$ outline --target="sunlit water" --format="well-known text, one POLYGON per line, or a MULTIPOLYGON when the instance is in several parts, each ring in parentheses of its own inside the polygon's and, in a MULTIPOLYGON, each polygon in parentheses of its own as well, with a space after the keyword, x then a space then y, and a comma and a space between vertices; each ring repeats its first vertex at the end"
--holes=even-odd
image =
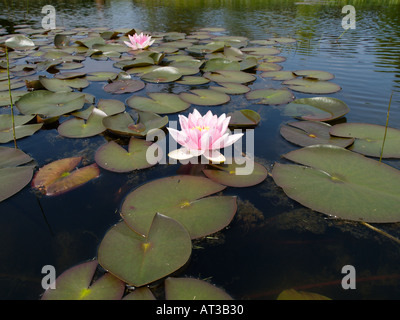
MULTIPOLYGON (((282 55, 288 59, 281 64, 285 70, 314 69, 329 71, 335 75, 334 82, 343 87, 340 92, 330 95, 346 102, 351 110, 344 120, 348 122, 363 122, 385 125, 390 97, 393 93, 389 125, 400 130, 400 4, 395 1, 136 1, 21 1, 0 2, 0 23, 6 32, 13 33, 13 25, 28 23, 38 29, 44 16, 40 9, 48 3, 57 9, 57 25, 68 28, 83 27, 134 28, 142 30, 167 32, 173 31, 190 33, 204 27, 223 27, 228 35, 247 36, 250 40, 281 36, 289 36, 298 39, 297 44, 281 46, 282 55), (341 8, 346 4, 353 4, 356 9, 357 28, 343 33, 341 8)), ((208 278, 237 299, 275 299, 282 290, 292 288, 319 293, 335 299, 398 299, 400 295, 398 266, 400 262, 399 245, 384 237, 360 225, 333 220, 307 209, 288 199, 270 177, 260 185, 243 189, 227 188, 223 194, 238 196, 239 210, 232 224, 213 238, 197 242, 190 262, 180 275, 203 279, 208 278), (343 290, 341 286, 341 268, 346 264, 355 265, 357 272, 357 290, 343 290)), ((131 190, 149 180, 177 174, 179 165, 162 165, 125 176, 103 170, 100 178, 74 191, 58 197, 37 199, 28 186, 16 195, 0 204, 0 299, 38 299, 43 291, 41 287, 41 270, 44 265, 54 265, 58 273, 96 256, 99 243, 109 228, 119 220, 118 209, 124 197, 131 190)), ((256 131, 255 152, 256 160, 268 168, 285 153, 297 148, 282 138, 279 133, 280 124, 291 119, 283 116, 277 107, 251 105, 243 96, 238 96, 226 105, 212 108, 216 114, 249 106, 261 114, 262 120, 256 131)), ((18 141, 19 147, 34 158, 39 166, 64 157, 81 155, 91 161, 97 148, 104 143, 104 136, 73 140, 60 137, 55 128, 18 141)), ((103 83, 93 83, 83 91, 91 93, 98 98, 110 98, 102 89, 103 83)), ((150 85, 146 90, 179 92, 187 88, 179 85, 150 85)), ((99 71, 114 70, 111 62, 93 62, 84 70, 99 71)), ((278 87, 280 83, 261 78, 251 85, 253 89, 267 86, 278 87)), ((395 236, 400 236, 397 225, 380 226, 395 236)), ((124 102, 127 95, 111 96, 124 102)), ((387 162, 400 169, 399 161, 387 162)), ((297 99, 311 95, 295 93, 297 99)), ((177 120, 176 115, 171 115, 169 120, 177 120)))

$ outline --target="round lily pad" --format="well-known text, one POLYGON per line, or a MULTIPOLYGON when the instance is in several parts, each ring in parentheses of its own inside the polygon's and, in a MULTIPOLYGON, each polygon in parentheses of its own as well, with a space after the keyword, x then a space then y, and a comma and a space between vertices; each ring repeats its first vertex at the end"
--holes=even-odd
POLYGON ((287 140, 297 145, 303 146, 303 147, 312 145, 321 144, 327 144, 334 145, 345 148, 353 144, 354 140, 353 138, 347 138, 335 137, 329 134, 332 126, 328 124, 323 122, 309 121, 298 121, 296 122, 291 122, 286 125, 281 126, 280 131, 281 135, 287 140))
POLYGON ((127 196, 122 206, 121 214, 125 222, 134 230, 140 234, 146 234, 150 226, 153 216, 157 212, 170 217, 181 223, 188 231, 192 239, 202 237, 209 234, 215 233, 228 225, 232 219, 236 211, 236 198, 228 196, 218 196, 206 197, 222 190, 226 187, 203 177, 184 175, 180 175, 160 179, 149 182, 136 189, 127 196))
POLYGON ((304 93, 317 94, 328 94, 337 92, 341 90, 340 86, 334 83, 328 81, 324 81, 316 80, 309 78, 295 78, 297 79, 287 80, 282 83, 288 85, 289 89, 300 92, 304 93))
POLYGON ((66 121, 61 124, 58 128, 58 133, 62 136, 70 138, 82 138, 91 137, 103 132, 107 129, 103 124, 102 120, 108 115, 102 111, 98 109, 94 108, 91 114, 86 121, 83 119, 74 118, 66 121))
POLYGON ((240 70, 241 66, 239 62, 230 60, 225 58, 213 58, 215 59, 211 59, 206 62, 203 68, 203 72, 210 72, 222 70, 240 70))
POLYGON ((5 147, 0 147, 0 202, 12 196, 17 193, 21 190, 31 181, 33 174, 34 166, 19 166, 25 164, 33 160, 29 155, 18 149, 5 147))
POLYGON ((257 66, 257 70, 266 72, 279 71, 283 68, 282 66, 275 63, 269 62, 263 62, 257 66))
POLYGON ((165 281, 165 296, 166 300, 232 300, 232 297, 223 290, 205 281, 197 279, 191 278, 176 278, 168 277, 165 281))
POLYGON ((105 81, 114 80, 119 75, 115 72, 110 72, 101 71, 97 72, 91 72, 86 74, 86 79, 89 81, 105 81))
POLYGON ((149 147, 153 144, 149 141, 133 138, 130 139, 129 145, 127 150, 112 140, 98 149, 95 155, 95 160, 98 165, 104 169, 115 172, 119 172, 121 173, 150 167, 154 165, 147 162, 146 153, 149 147))
POLYGON ((146 231, 145 236, 141 236, 128 227, 124 221, 120 222, 109 230, 101 242, 98 251, 98 260, 102 267, 120 279, 127 283, 136 287, 140 287, 153 282, 167 276, 180 268, 187 262, 191 255, 192 245, 190 237, 186 229, 179 223, 173 219, 156 212, 152 217, 149 227, 146 231))
POLYGON ((314 210, 331 216, 349 220, 362 221, 373 223, 392 223, 400 221, 400 171, 380 162, 343 148, 330 145, 314 145, 290 152, 283 157, 300 165, 275 163, 272 173, 275 183, 282 188, 287 195, 301 204, 314 210))
POLYGON ((278 295, 277 300, 288 300, 292 301, 297 300, 331 300, 331 299, 325 296, 316 293, 303 291, 298 291, 294 289, 287 289, 283 291, 278 295))
POLYGON ((280 53, 281 52, 279 49, 271 47, 247 47, 241 49, 242 51, 255 56, 272 55, 276 55, 280 53))
POLYGON ((229 127, 238 128, 242 128, 253 127, 257 126, 261 119, 261 116, 256 111, 249 109, 241 109, 243 110, 239 110, 232 112, 234 113, 229 113, 226 115, 231 117, 229 124, 229 127))
POLYGON ((218 83, 223 82, 244 83, 248 83, 253 81, 257 79, 256 78, 255 76, 248 73, 242 71, 228 70, 220 70, 222 71, 209 72, 205 72, 203 76, 208 79, 210 80, 218 83))
POLYGON ((342 117, 350 111, 349 107, 342 101, 340 99, 327 97, 314 97, 312 98, 307 98, 297 99, 285 106, 284 111, 285 115, 303 119, 303 120, 324 121, 328 121, 336 119, 342 117))
POLYGON ((239 83, 233 83, 223 82, 225 83, 220 83, 220 86, 210 86, 209 89, 228 94, 242 94, 246 93, 250 91, 250 89, 249 87, 239 83))
POLYGON ((200 76, 193 76, 187 75, 189 76, 183 76, 181 79, 181 80, 176 81, 176 83, 190 85, 201 85, 210 82, 210 80, 200 76))
POLYGON ((93 281, 98 264, 96 260, 86 262, 73 267, 65 271, 55 280, 56 288, 50 288, 45 291, 41 299, 42 300, 120 300, 124 294, 125 288, 125 283, 109 273, 103 275, 95 281, 93 281))
POLYGON ((258 100, 257 104, 277 105, 286 104, 293 100, 294 96, 292 92, 286 89, 258 89, 256 90, 250 91, 250 92, 246 94, 246 98, 251 100, 256 99, 258 100))
POLYGON ((325 71, 315 70, 298 70, 293 72, 295 75, 300 76, 307 79, 322 80, 329 80, 334 79, 334 75, 330 73, 325 71))
POLYGON ((129 98, 126 102, 128 106, 137 110, 152 112, 156 113, 165 114, 176 113, 187 109, 190 105, 190 103, 183 101, 178 95, 170 93, 162 93, 155 92, 151 93, 148 93, 149 98, 140 96, 133 96, 129 98))
POLYGON ((363 123, 344 123, 335 125, 330 130, 330 134, 339 137, 355 138, 354 144, 349 147, 350 150, 369 156, 376 157, 380 157, 383 145, 382 158, 400 158, 400 130, 389 127, 387 128, 386 137, 384 143, 385 131, 385 126, 363 123))
MULTIPOLYGON (((0 107, 2 106, 6 106, 11 105, 10 94, 8 91, 6 92, 0 92, 0 107)), ((11 97, 13 102, 15 102, 21 97, 27 94, 28 92, 29 91, 17 90, 12 90, 11 93, 11 97)))
POLYGON ((190 104, 209 106, 221 105, 230 101, 230 96, 224 93, 209 89, 195 89, 189 91, 192 93, 183 92, 178 95, 184 101, 190 104))
POLYGON ((40 77, 40 82, 43 86, 46 89, 53 92, 69 92, 73 91, 73 88, 80 89, 88 87, 90 83, 87 79, 81 78, 68 79, 62 80, 63 79, 52 78, 40 77))
POLYGON ((182 77, 182 73, 176 68, 174 67, 170 67, 164 66, 166 67, 160 67, 153 69, 153 70, 146 73, 141 76, 141 79, 148 82, 157 83, 164 83, 176 81, 182 77))
POLYGON ((145 87, 145 83, 144 82, 140 80, 129 79, 127 80, 118 80, 110 83, 104 86, 104 91, 115 94, 132 93, 141 90, 145 87))
POLYGON ((276 80, 280 81, 294 79, 296 78, 296 75, 291 71, 267 71, 260 74, 261 77, 270 78, 272 78, 272 80, 276 80))

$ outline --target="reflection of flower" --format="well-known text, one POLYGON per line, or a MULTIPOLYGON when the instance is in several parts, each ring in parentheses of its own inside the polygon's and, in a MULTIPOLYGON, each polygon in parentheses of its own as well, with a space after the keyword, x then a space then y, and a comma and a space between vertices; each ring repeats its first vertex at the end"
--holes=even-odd
POLYGON ((154 43, 154 40, 151 40, 151 36, 145 35, 142 33, 139 35, 135 33, 133 36, 129 35, 128 35, 130 42, 124 41, 125 44, 130 47, 134 50, 145 49, 150 46, 154 43))
POLYGON ((230 118, 223 114, 219 117, 210 111, 209 110, 205 116, 203 116, 195 109, 193 113, 189 114, 188 118, 179 114, 179 119, 181 127, 181 131, 172 128, 168 128, 171 135, 182 147, 169 153, 169 157, 179 160, 185 160, 202 155, 212 162, 225 162, 225 157, 217 150, 230 146, 242 137, 244 133, 230 135, 230 131, 228 129, 230 118))

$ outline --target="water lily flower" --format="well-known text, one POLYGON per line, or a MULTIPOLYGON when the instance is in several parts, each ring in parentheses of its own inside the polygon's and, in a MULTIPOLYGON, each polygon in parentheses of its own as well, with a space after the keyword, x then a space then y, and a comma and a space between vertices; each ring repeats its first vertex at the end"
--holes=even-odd
POLYGON ((208 111, 203 117, 196 109, 187 117, 179 114, 179 120, 182 131, 179 131, 173 128, 167 128, 172 136, 182 147, 169 153, 169 157, 178 160, 187 160, 202 155, 210 161, 220 163, 226 160, 224 156, 218 150, 229 146, 239 140, 243 135, 243 133, 235 134, 231 135, 228 127, 231 116, 227 117, 223 113, 219 118, 217 115, 213 115, 211 111, 208 111))
POLYGON ((141 33, 139 35, 135 33, 133 36, 129 35, 128 35, 130 42, 124 41, 125 44, 130 47, 134 50, 145 49, 153 44, 155 40, 151 40, 151 36, 141 33))

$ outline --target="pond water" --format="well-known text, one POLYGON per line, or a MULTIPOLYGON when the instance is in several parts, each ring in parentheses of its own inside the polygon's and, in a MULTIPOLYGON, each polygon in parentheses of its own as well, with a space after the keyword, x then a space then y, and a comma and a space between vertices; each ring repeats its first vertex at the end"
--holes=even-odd
MULTIPOLYGON (((143 1, 108 0, 88 1, 21 1, 0 2, 0 24, 5 33, 14 33, 14 25, 25 24, 40 28, 43 15, 40 8, 49 4, 56 8, 57 26, 69 29, 80 27, 134 28, 151 32, 182 32, 188 34, 207 27, 225 28, 223 35, 243 36, 252 41, 274 37, 291 37, 298 41, 294 44, 282 45, 280 55, 287 59, 280 64, 284 70, 316 69, 331 72, 335 77, 333 81, 341 87, 341 91, 328 95, 345 101, 351 111, 338 122, 355 122, 385 125, 389 101, 392 94, 389 127, 400 128, 400 1, 395 1, 174 1, 149 0, 143 1), (341 25, 343 17, 342 8, 347 3, 356 8, 356 29, 344 30, 341 25)), ((269 176, 263 183, 249 188, 227 188, 223 194, 238 196, 238 211, 230 226, 212 237, 195 242, 190 261, 178 275, 210 280, 236 299, 276 299, 279 293, 288 288, 319 293, 333 299, 398 299, 400 295, 400 244, 358 223, 334 219, 306 208, 289 199, 269 176), (351 264, 357 271, 357 290, 343 290, 341 268, 351 264)), ((105 234, 120 218, 118 214, 122 200, 132 190, 148 181, 177 174, 178 165, 157 165, 149 169, 122 175, 103 170, 99 178, 71 192, 55 197, 36 197, 30 186, 0 204, 0 299, 39 299, 43 291, 41 285, 43 265, 53 265, 59 274, 73 266, 96 257, 98 246, 105 234)), ((280 136, 279 127, 290 119, 277 107, 252 104, 242 96, 236 96, 226 105, 212 107, 213 112, 220 114, 244 108, 252 109, 260 113, 261 121, 255 131, 255 159, 269 170, 276 161, 281 161, 281 155, 298 148, 280 136)), ((83 155, 91 163, 97 149, 114 136, 102 135, 85 139, 70 139, 59 136, 55 126, 18 141, 18 147, 36 160, 38 167, 61 158, 83 155)), ((95 95, 96 99, 117 99, 124 102, 130 94, 112 95, 103 91, 104 82, 93 83, 82 91, 95 95)), ((93 61, 88 58, 82 71, 116 71, 112 61, 93 61)), ((146 90, 153 92, 181 92, 188 88, 171 84, 148 84, 146 90)), ((280 83, 259 77, 250 88, 279 87, 280 83)), ((376 225, 394 236, 400 237, 399 224, 376 225)), ((384 160, 388 164, 400 170, 400 160, 384 160)), ((295 98, 310 98, 310 94, 295 92, 295 98)), ((177 115, 171 114, 168 119, 177 121, 177 115)), ((9 109, 3 108, 0 113, 9 113, 9 109)), ((193 105, 184 114, 194 111, 193 105)), ((202 112, 209 107, 197 107, 202 112)), ((2 145, 13 147, 12 142, 2 145)))

